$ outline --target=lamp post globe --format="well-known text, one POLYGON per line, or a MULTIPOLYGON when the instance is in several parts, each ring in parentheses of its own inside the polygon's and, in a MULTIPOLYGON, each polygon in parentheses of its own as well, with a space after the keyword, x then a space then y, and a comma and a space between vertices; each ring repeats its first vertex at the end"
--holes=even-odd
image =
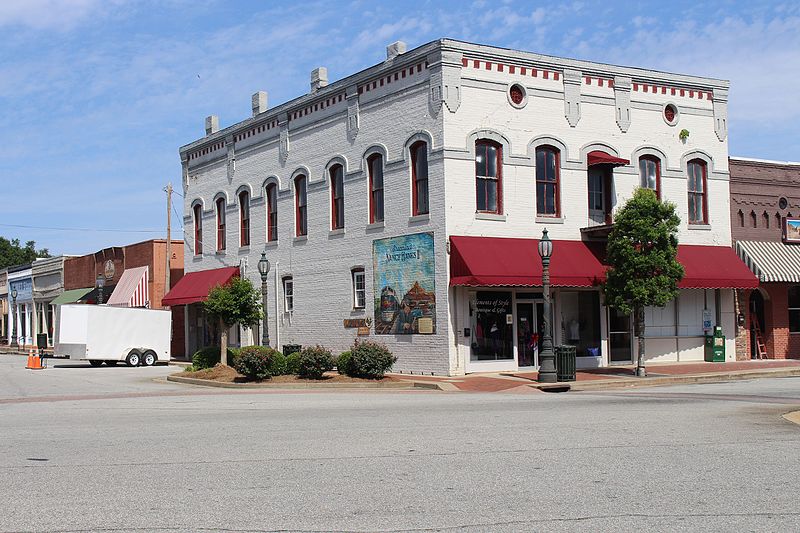
POLYGON ((262 335, 262 346, 269 346, 270 344, 268 328, 268 293, 267 278, 271 266, 269 261, 266 256, 266 252, 263 251, 259 260, 257 266, 262 282, 262 306, 264 318, 263 320, 262 335))
POLYGON ((12 316, 13 320, 12 335, 10 346, 17 348, 19 347, 18 340, 17 326, 18 322, 17 311, 17 306, 16 301, 18 293, 15 287, 11 292, 12 300, 12 316))
POLYGON ((545 383, 553 383, 557 382, 557 375, 555 365, 555 356, 553 351, 553 347, 551 329, 551 312, 550 279, 549 269, 551 256, 553 251, 553 242, 549 239, 546 227, 538 244, 538 251, 542 261, 543 303, 543 330, 541 347, 541 351, 539 355, 540 363, 538 381, 545 383))

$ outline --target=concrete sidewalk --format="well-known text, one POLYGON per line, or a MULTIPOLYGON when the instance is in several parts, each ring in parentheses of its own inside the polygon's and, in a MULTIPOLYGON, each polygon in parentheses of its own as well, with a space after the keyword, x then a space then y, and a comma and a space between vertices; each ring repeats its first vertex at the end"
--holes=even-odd
MULTIPOLYGON (((631 365, 579 370, 576 374, 576 381, 560 383, 559 386, 569 385, 570 390, 576 391, 691 383, 702 383, 773 377, 800 376, 800 360, 758 360, 721 363, 694 362, 690 363, 652 363, 647 366, 648 377, 641 378, 635 377, 635 366, 631 365)), ((418 386, 447 391, 478 392, 532 392, 536 389, 545 390, 553 385, 538 383, 538 372, 503 372, 501 373, 483 373, 452 377, 421 376, 393 374, 394 378, 414 381, 418 386)))

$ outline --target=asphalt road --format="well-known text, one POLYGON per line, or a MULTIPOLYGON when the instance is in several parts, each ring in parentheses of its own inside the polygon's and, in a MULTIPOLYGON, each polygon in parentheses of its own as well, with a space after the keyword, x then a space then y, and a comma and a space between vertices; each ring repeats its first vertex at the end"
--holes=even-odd
POLYGON ((800 531, 800 428, 780 416, 800 408, 800 378, 586 393, 477 394, 418 391, 300 392, 233 392, 153 382, 171 368, 53 368, 37 373, 22 370, 24 358, 0 357, 0 531, 764 531, 800 531))

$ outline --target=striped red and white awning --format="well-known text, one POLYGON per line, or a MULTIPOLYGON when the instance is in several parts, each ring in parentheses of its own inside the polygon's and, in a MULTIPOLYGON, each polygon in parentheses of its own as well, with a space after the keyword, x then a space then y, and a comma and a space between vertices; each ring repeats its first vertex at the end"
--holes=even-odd
POLYGON ((112 306, 125 307, 150 307, 149 282, 149 268, 144 266, 125 270, 122 275, 107 303, 112 306))

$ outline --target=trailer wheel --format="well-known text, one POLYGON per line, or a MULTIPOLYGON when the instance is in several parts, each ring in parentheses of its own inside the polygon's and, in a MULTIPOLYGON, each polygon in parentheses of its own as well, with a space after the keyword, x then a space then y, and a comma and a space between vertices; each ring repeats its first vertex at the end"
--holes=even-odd
POLYGON ((139 365, 141 360, 141 356, 138 350, 131 350, 126 359, 127 366, 131 367, 135 367, 139 365))
POLYGON ((152 350, 148 350, 143 353, 142 358, 142 364, 145 366, 150 366, 154 365, 157 359, 156 353, 152 350))
POLYGON ((93 367, 98 367, 102 365, 104 361, 100 360, 89 360, 90 365, 93 367))

